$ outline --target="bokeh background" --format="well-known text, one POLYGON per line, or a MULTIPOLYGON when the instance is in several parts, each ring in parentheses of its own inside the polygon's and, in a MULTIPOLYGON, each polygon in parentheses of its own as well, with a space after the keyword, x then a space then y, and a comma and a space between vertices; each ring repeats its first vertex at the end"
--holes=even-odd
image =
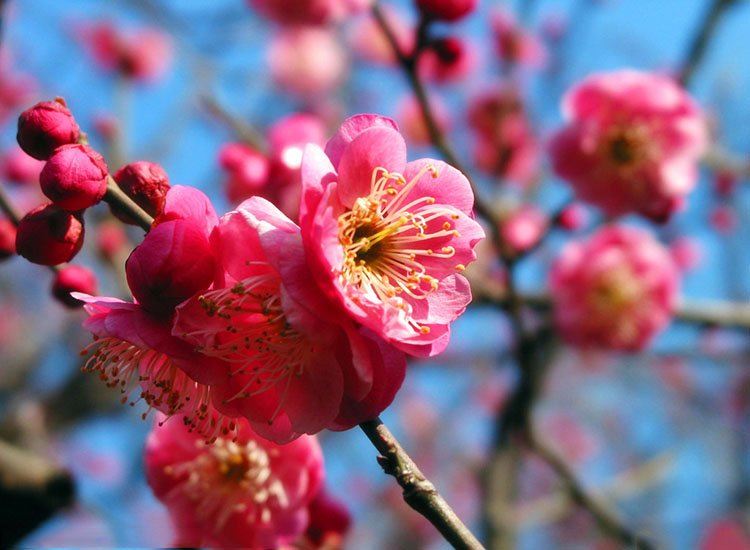
MULTIPOLYGON (((217 156, 223 144, 238 139, 227 116, 263 131, 282 116, 299 111, 314 111, 326 121, 330 134, 346 116, 369 111, 397 118, 410 89, 398 68, 368 64, 351 44, 351 22, 333 31, 345 55, 346 73, 334 91, 312 98, 284 91, 273 81, 267 59, 268 46, 277 30, 240 0, 8 0, 4 5, 0 91, 15 82, 27 92, 23 101, 6 100, 0 131, 0 151, 14 147, 16 115, 35 101, 63 96, 95 148, 128 161, 145 160, 161 163, 173 183, 194 186, 209 194, 219 213, 231 210, 217 156), (123 28, 155 27, 170 35, 172 58, 164 74, 152 82, 127 82, 98 66, 86 47, 81 28, 102 20, 123 28), (117 152, 96 128, 115 123, 122 133, 117 152)), ((586 487, 612 498, 629 524, 660 543, 660 548, 718 550, 750 547, 741 530, 750 522, 750 338, 743 332, 674 324, 646 353, 634 356, 560 350, 533 421, 573 466, 586 487)), ((156 547, 170 545, 171 533, 165 509, 152 497, 143 477, 141 449, 152 420, 141 421, 142 410, 125 407, 95 377, 81 374, 79 352, 91 339, 80 327, 84 313, 66 310, 49 297, 50 272, 17 258, 0 265, 0 436, 57 462, 73 474, 77 487, 76 503, 41 526, 20 544, 25 547, 156 547)), ((440 28, 472 42, 478 54, 476 70, 458 82, 430 87, 452 121, 448 135, 462 159, 472 159, 472 142, 466 122, 468 106, 477 93, 508 77, 491 46, 488 13, 500 8, 512 11, 547 49, 546 63, 515 73, 540 143, 560 122, 559 101, 566 88, 589 73, 626 67, 675 73, 713 0, 548 0, 507 2, 482 0, 478 10, 460 23, 440 28)), ((455 325, 452 343, 441 357, 412 363, 403 389, 383 417, 463 518, 481 531, 481 471, 490 445, 494 419, 516 381, 507 319, 495 309, 482 305, 471 308, 455 325)), ((715 173, 706 169, 686 208, 664 227, 649 226, 668 244, 687 236, 700 253, 700 262, 683 277, 683 295, 690 299, 750 300, 750 186, 741 180, 729 196, 716 192, 715 173)), ((321 434, 330 488, 355 514, 347 549, 446 548, 446 543, 402 503, 398 488, 377 466, 374 450, 359 431, 321 434)), ((742 158, 750 155, 750 51, 747 47, 750 5, 740 0, 723 19, 689 88, 709 114, 720 146, 742 158)), ((519 549, 620 547, 597 534, 590 517, 564 499, 556 476, 540 461, 528 457, 521 468, 517 521, 519 549)), ((528 197, 550 212, 570 199, 570 189, 550 175, 524 191, 480 175, 479 188, 493 201, 509 204, 528 197)), ((570 235, 559 230, 519 266, 519 287, 529 291, 543 290, 548 264, 570 235)), ((123 296, 122 265, 106 266, 92 238, 75 262, 95 267, 103 295, 123 296)), ((13 200, 25 211, 43 201, 35 190, 13 188, 13 200)), ((413 23, 417 16, 409 0, 387 2, 413 23)), ((93 234, 108 210, 98 206, 86 228, 93 234)), ((431 148, 413 143, 409 158, 438 155, 431 148)), ((129 234, 136 244, 139 230, 129 234)))

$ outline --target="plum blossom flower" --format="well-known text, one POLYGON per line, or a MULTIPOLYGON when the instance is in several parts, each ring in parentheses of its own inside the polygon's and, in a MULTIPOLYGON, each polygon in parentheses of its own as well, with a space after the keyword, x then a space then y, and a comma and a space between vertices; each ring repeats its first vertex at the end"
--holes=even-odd
POLYGON ((372 0, 248 0, 249 5, 256 9, 266 16, 282 24, 320 24, 339 21, 349 15, 362 11, 372 4, 372 0))
POLYGON ((166 505, 176 531, 175 545, 180 547, 247 548, 273 548, 292 543, 304 533, 309 521, 308 506, 319 491, 324 476, 322 451, 314 437, 304 436, 289 444, 280 446, 259 437, 243 419, 238 420, 237 437, 233 440, 220 437, 210 446, 178 422, 164 421, 163 425, 155 426, 147 440, 145 454, 146 478, 156 497, 166 505))
POLYGON ((497 51, 503 61, 510 65, 520 65, 532 68, 539 68, 546 62, 547 56, 544 46, 536 37, 521 26, 511 12, 500 8, 492 17, 492 27, 495 37, 497 51))
POLYGON ((630 70, 591 75, 572 89, 564 96, 562 109, 568 124, 556 133, 549 145, 554 171, 572 185, 578 197, 599 207, 610 217, 635 212, 655 221, 664 221, 680 206, 697 181, 697 162, 707 145, 707 131, 699 108, 690 96, 668 77, 630 70))
POLYGON ((606 226, 586 240, 570 242, 551 267, 549 280, 554 306, 554 320, 563 338, 571 344, 582 347, 594 346, 609 349, 631 351, 643 349, 657 333, 667 325, 677 304, 680 277, 678 269, 670 255, 669 251, 644 230, 621 226, 606 226))
POLYGON ((441 161, 424 159, 407 163, 405 142, 392 120, 374 115, 358 115, 347 120, 323 150, 308 144, 302 164, 303 197, 300 212, 300 222, 308 258, 315 279, 329 299, 340 304, 352 318, 404 351, 424 357, 438 353, 449 343, 450 323, 462 313, 471 299, 468 281, 459 274, 476 257, 473 248, 485 233, 472 216, 473 196, 468 180, 457 170, 441 161))
POLYGON ((392 400, 403 379, 405 368, 404 357, 373 335, 357 329, 347 316, 324 315, 332 308, 315 284, 308 268, 299 228, 264 198, 253 197, 220 219, 214 241, 221 255, 224 283, 196 295, 177 307, 173 334, 189 342, 203 354, 226 362, 224 382, 215 384, 216 407, 227 416, 246 417, 257 434, 279 443, 287 442, 304 433, 313 434, 325 429, 347 429, 381 412, 392 400))
POLYGON ((131 403, 143 400, 148 406, 169 416, 179 414, 185 424, 202 433, 208 440, 234 431, 234 420, 221 417, 214 409, 209 384, 223 382, 225 369, 220 361, 197 353, 192 345, 173 336, 171 332, 174 307, 195 293, 212 285, 216 269, 216 260, 209 245, 209 237, 217 223, 217 218, 207 198, 200 191, 176 185, 168 192, 164 211, 142 243, 133 251, 126 266, 129 285, 135 298, 133 303, 112 298, 73 293, 73 297, 83 301, 89 316, 83 323, 84 328, 93 333, 96 340, 81 353, 93 352, 83 370, 96 372, 108 386, 120 388, 125 404, 134 391, 137 396, 131 403))

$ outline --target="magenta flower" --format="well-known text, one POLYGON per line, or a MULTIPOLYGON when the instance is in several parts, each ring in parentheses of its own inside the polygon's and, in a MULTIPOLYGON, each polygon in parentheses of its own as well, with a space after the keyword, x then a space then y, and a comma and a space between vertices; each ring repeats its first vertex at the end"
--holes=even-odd
POLYGON ((149 406, 171 416, 179 414, 185 423, 200 432, 208 439, 234 431, 234 420, 221 417, 214 409, 209 384, 223 383, 226 372, 225 366, 218 360, 197 353, 193 345, 173 336, 171 332, 174 307, 196 292, 209 287, 216 272, 216 261, 208 244, 209 237, 218 220, 207 198, 200 191, 176 185, 168 193, 163 214, 141 244, 132 253, 127 265, 128 280, 135 299, 134 304, 116 299, 73 293, 73 297, 85 302, 89 318, 84 321, 84 328, 93 333, 96 339, 84 352, 94 351, 84 370, 98 372, 101 379, 111 387, 119 387, 126 403, 135 390, 134 403, 143 400, 149 406))
POLYGON ((224 382, 215 386, 217 408, 227 415, 246 417, 257 434, 279 443, 288 442, 303 433, 316 433, 325 428, 347 429, 380 413, 392 400, 403 379, 405 368, 404 357, 373 335, 357 330, 348 316, 324 315, 332 309, 309 273, 299 228, 264 198, 254 197, 221 219, 214 239, 221 253, 225 284, 196 295, 178 307, 173 334, 193 344, 204 355, 220 359, 228 365, 224 382))
POLYGON ((476 257, 473 248, 485 233, 472 216, 473 194, 468 180, 457 170, 441 161, 425 159, 407 163, 405 142, 392 120, 374 115, 358 115, 347 120, 328 143, 325 152, 315 145, 308 145, 302 164, 303 193, 300 214, 302 234, 315 280, 330 299, 341 304, 352 318, 404 351, 424 357, 438 353, 448 344, 451 323, 464 311, 471 298, 468 282, 460 273, 476 257))
POLYGON ((556 260, 551 268, 549 281, 554 305, 554 320, 563 338, 568 342, 577 346, 633 351, 645 348, 652 338, 669 323, 677 302, 680 277, 678 269, 667 250, 647 232, 632 227, 608 226, 599 230, 587 240, 571 242, 556 260))
POLYGON ((372 0, 248 0, 249 4, 266 16, 282 24, 290 25, 305 24, 320 24, 338 21, 354 13, 362 11, 371 5, 372 0))
POLYGON ((292 543, 304 533, 309 521, 308 506, 319 491, 324 475, 322 451, 314 437, 304 436, 289 444, 280 446, 258 437, 244 420, 238 420, 236 440, 218 438, 212 445, 207 445, 178 422, 169 421, 153 429, 146 442, 145 465, 147 480, 157 498, 166 505, 176 531, 175 547, 243 548, 273 548, 292 543))
POLYGON ((617 216, 634 211, 655 221, 665 221, 682 203, 697 181, 697 162, 707 146, 707 131, 699 107, 674 81, 664 76, 628 70, 590 76, 567 93, 563 101, 563 111, 568 124, 553 137, 550 145, 553 167, 557 174, 571 183, 578 197, 599 207, 609 216, 617 216))

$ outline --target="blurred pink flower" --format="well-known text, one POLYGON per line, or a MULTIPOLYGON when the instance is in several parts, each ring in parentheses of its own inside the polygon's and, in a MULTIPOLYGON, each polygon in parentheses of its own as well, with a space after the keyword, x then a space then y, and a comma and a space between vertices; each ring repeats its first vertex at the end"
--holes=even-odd
POLYGON ((372 4, 372 0, 248 0, 249 5, 263 14, 281 24, 310 24, 314 25, 341 21, 346 17, 366 9, 372 4))
POLYGON ((0 172, 4 182, 25 185, 38 185, 40 172, 45 163, 32 157, 26 153, 18 146, 15 146, 5 152, 0 160, 0 172))
POLYGON ((345 52, 333 33, 327 29, 315 27, 288 27, 274 34, 267 53, 267 61, 273 78, 279 86, 287 91, 303 97, 315 97, 331 90, 340 84, 347 72, 347 60, 345 52))
POLYGON ((709 222, 712 228, 718 232, 724 234, 729 233, 735 230, 737 226, 737 217, 731 205, 721 204, 714 207, 711 211, 709 217, 709 222))
POLYGON ((345 505, 328 492, 325 488, 321 488, 314 499, 310 503, 308 507, 309 517, 309 523, 305 533, 305 539, 311 543, 313 548, 319 548, 323 550, 334 550, 344 548, 344 538, 352 524, 352 517, 345 505))
POLYGON ((530 32, 524 29, 516 20, 512 13, 504 9, 499 9, 492 15, 491 24, 495 39, 496 49, 502 61, 509 65, 517 65, 535 68, 543 66, 547 58, 546 51, 542 43, 530 32))
POLYGON ((559 213, 557 222, 560 227, 569 231, 576 231, 582 229, 586 224, 588 220, 588 213, 585 206, 577 201, 568 205, 559 213))
POLYGON ((473 193, 467 178, 457 170, 441 161, 424 159, 407 163, 405 142, 392 120, 374 115, 358 115, 347 120, 323 150, 308 144, 302 164, 303 190, 300 219, 308 260, 316 280, 330 300, 341 305, 352 318, 404 351, 421 356, 435 355, 446 347, 450 334, 450 323, 463 313, 471 298, 468 282, 459 272, 476 257, 473 248, 484 236, 482 228, 473 218, 473 193))
POLYGON ((548 219, 546 214, 540 209, 532 204, 526 204, 515 209, 506 217, 500 222, 500 233, 503 239, 503 243, 510 247, 516 254, 528 250, 536 245, 544 234, 548 225, 548 219))
POLYGON ((233 142, 223 145, 219 152, 218 159, 221 168, 226 172, 228 177, 225 184, 226 194, 230 204, 235 205, 256 194, 262 194, 268 183, 268 178, 270 169, 268 160, 262 153, 243 143, 233 142))
POLYGON ((699 241, 690 237, 682 236, 675 239, 670 246, 670 252, 677 266, 684 272, 690 271, 699 265, 702 259, 703 251, 699 241))
POLYGON ((557 174, 571 184, 579 198, 600 207, 610 217, 634 211, 655 221, 665 221, 682 203, 697 181, 697 162, 706 147, 708 137, 701 113, 695 102, 672 80, 664 76, 630 70, 621 71, 591 75, 569 91, 563 100, 563 112, 568 124, 553 137, 550 146, 553 167, 557 174))
POLYGON ((167 72, 172 62, 172 42, 169 36, 163 31, 152 28, 126 29, 120 28, 109 22, 79 22, 76 26, 76 36, 101 68, 107 71, 119 73, 134 80, 149 81, 156 81, 167 72))
POLYGON ((194 296, 178 307, 173 334, 188 341, 202 353, 226 361, 225 381, 213 387, 217 395, 216 407, 227 415, 246 417, 257 433, 278 443, 289 441, 304 433, 314 434, 324 429, 346 429, 380 413, 392 400, 403 379, 405 364, 404 357, 370 335, 361 333, 347 317, 328 315, 332 308, 316 286, 308 268, 299 228, 266 200, 254 196, 223 217, 213 240, 222 253, 225 284, 194 296))
POLYGON ((275 548, 294 541, 303 534, 308 524, 308 505, 319 491, 324 475, 322 452, 315 438, 304 436, 289 444, 280 446, 258 437, 244 420, 238 420, 236 439, 219 438, 209 446, 179 422, 162 420, 149 434, 145 451, 146 478, 155 495, 167 507, 176 531, 175 547, 246 548, 275 548))
POLYGON ((434 81, 445 83, 465 80, 477 68, 479 55, 473 42, 455 37, 448 37, 433 41, 430 46, 421 52, 418 62, 418 69, 423 76, 434 81))
POLYGON ((645 348, 653 337, 669 323, 677 302, 680 279, 679 272, 668 251, 646 231, 626 226, 605 226, 587 239, 569 243, 551 267, 549 281, 554 307, 554 320, 562 336, 567 342, 580 347, 599 347, 607 349, 633 351, 645 348))
POLYGON ((750 550, 750 540, 739 519, 731 518, 723 518, 711 523, 702 536, 699 548, 702 550, 750 550))
MULTIPOLYGON (((372 15, 369 13, 356 19, 347 35, 348 41, 358 56, 371 63, 383 65, 394 65, 398 62, 396 55, 391 45, 379 24, 372 15)), ((382 9, 384 17, 392 31, 402 53, 407 54, 413 50, 415 38, 414 31, 400 10, 391 5, 383 5, 382 9)))
MULTIPOLYGON (((413 94, 409 94, 400 101, 397 111, 397 118, 401 129, 405 137, 411 144, 421 146, 427 146, 431 144, 431 137, 425 121, 421 106, 413 94)), ((444 103, 436 96, 430 97, 430 105, 439 128, 444 132, 449 128, 450 123, 450 119, 448 111, 444 103)))

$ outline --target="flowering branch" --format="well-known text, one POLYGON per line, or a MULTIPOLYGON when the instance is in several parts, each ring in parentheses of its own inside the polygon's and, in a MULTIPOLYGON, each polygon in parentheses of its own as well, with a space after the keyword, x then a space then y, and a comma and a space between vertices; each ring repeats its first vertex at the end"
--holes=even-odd
POLYGON ((20 213, 16 210, 11 201, 4 186, 0 182, 0 209, 9 219, 17 227, 21 218, 20 213))
POLYGON ((735 0, 714 0, 699 30, 696 34, 691 44, 685 61, 678 80, 684 86, 688 85, 704 56, 707 50, 711 38, 718 26, 719 21, 729 7, 737 1, 735 0))
POLYGON ((457 516, 430 481, 423 474, 382 421, 378 418, 359 424, 361 428, 382 456, 378 457, 378 461, 385 473, 394 477, 402 488, 405 502, 432 523, 449 543, 457 550, 485 550, 481 544, 457 516))

